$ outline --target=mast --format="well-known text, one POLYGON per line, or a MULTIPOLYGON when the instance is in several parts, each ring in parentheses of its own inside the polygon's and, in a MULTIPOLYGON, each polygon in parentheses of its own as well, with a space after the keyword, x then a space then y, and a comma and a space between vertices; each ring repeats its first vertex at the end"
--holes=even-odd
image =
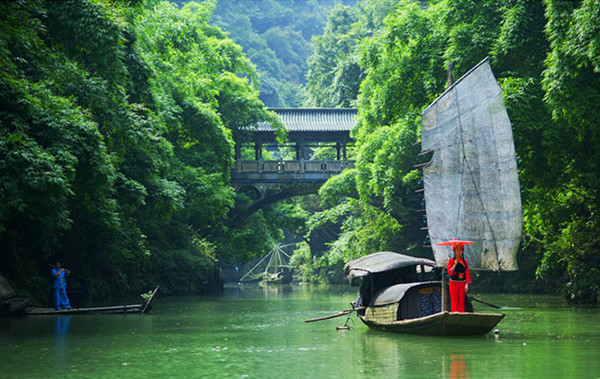
MULTIPOLYGON (((448 276, 446 270, 444 266, 442 266, 441 279, 442 279, 441 284, 441 307, 440 311, 444 313, 447 309, 448 299, 448 276)), ((452 64, 449 62, 447 72, 447 86, 446 91, 452 86, 453 79, 452 81, 452 64)))

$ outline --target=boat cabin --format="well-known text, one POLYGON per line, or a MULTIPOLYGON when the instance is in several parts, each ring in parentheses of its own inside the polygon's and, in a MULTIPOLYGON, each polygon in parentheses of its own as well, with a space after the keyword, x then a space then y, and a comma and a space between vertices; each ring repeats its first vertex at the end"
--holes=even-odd
MULTIPOLYGON (((368 319, 376 320, 380 322, 390 322, 418 318, 427 316, 441 312, 441 284, 438 280, 434 282, 420 282, 399 284, 384 288, 377 292, 370 302, 370 304, 365 310, 364 317, 368 319)), ((450 310, 449 301, 448 303, 448 311, 450 310)))
POLYGON ((391 286, 404 283, 409 283, 433 281, 441 279, 441 269, 436 268, 436 263, 431 260, 423 258, 418 258, 392 252, 379 252, 352 261, 347 264, 345 268, 345 273, 346 277, 352 285, 360 286, 359 295, 357 306, 368 306, 376 294, 380 291, 391 286))
MULTIPOLYGON (((359 294, 354 307, 365 307, 357 313, 365 320, 375 320, 382 323, 419 318, 441 312, 442 299, 441 284, 442 267, 437 267, 434 261, 422 258, 417 258, 391 252, 380 252, 349 262, 345 269, 346 276, 351 284, 360 286, 359 294)), ((446 310, 450 311, 450 302, 448 301, 446 310)), ((466 304, 468 310, 471 304, 466 304)))

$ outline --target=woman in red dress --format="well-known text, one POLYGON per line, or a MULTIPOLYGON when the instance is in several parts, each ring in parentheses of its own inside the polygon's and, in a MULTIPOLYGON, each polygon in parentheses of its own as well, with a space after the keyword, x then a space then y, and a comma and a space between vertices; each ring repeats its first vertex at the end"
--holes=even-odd
POLYGON ((464 245, 460 244, 454 244, 453 247, 454 253, 454 257, 449 259, 448 263, 447 272, 450 277, 449 288, 451 303, 451 312, 465 312, 465 297, 471 283, 470 273, 467 260, 463 257, 464 245))

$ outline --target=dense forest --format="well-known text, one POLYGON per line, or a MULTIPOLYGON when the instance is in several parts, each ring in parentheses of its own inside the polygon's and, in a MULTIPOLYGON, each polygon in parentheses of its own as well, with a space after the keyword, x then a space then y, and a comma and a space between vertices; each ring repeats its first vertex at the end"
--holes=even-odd
POLYGON ((205 0, 201 2, 125 1, 96 0, 60 1, 29 0, 0 3, 0 257, 3 262, 0 272, 19 290, 44 303, 50 290, 49 265, 59 260, 73 272, 68 283, 86 288, 91 299, 136 294, 159 283, 168 294, 194 294, 219 288, 218 264, 244 262, 261 255, 286 236, 307 239, 326 224, 338 226, 339 234, 320 252, 302 243, 292 258, 305 280, 333 281, 340 276, 344 262, 383 249, 427 257, 421 199, 414 194, 421 180, 418 164, 420 112, 445 89, 449 63, 456 79, 487 55, 502 87, 515 138, 524 211, 522 248, 518 256, 521 271, 489 277, 482 273, 478 283, 499 291, 522 291, 525 287, 561 293, 573 302, 598 302, 600 296, 599 141, 597 111, 600 98, 600 8, 597 0, 491 1, 456 0, 266 1, 205 0), (230 213, 249 200, 235 193, 229 181, 235 139, 245 127, 264 120, 282 128, 265 106, 359 107, 359 119, 354 131, 356 167, 328 180, 317 196, 289 200, 255 213, 242 222, 234 222, 230 213))
POLYGON ((55 1, 14 1, 0 4, 0 57, 1 61, 0 112, 0 253, 3 263, 1 272, 17 288, 36 298, 46 299, 49 287, 49 265, 60 259, 72 272, 69 285, 86 287, 91 298, 138 293, 160 283, 166 293, 197 293, 218 286, 218 263, 262 253, 281 232, 260 213, 250 218, 244 224, 232 225, 228 217, 235 204, 235 194, 229 183, 229 172, 233 159, 233 139, 238 127, 264 120, 279 125, 258 98, 256 70, 239 47, 219 29, 208 24, 215 2, 191 3, 180 9, 170 2, 55 1))
POLYGON ((227 31, 232 39, 243 47, 244 53, 255 64, 260 78, 259 97, 267 107, 299 107, 307 102, 306 89, 307 58, 311 55, 310 41, 313 36, 322 34, 327 21, 327 12, 336 4, 353 5, 358 0, 263 0, 259 1, 237 0, 220 0, 217 4, 211 23, 227 31))

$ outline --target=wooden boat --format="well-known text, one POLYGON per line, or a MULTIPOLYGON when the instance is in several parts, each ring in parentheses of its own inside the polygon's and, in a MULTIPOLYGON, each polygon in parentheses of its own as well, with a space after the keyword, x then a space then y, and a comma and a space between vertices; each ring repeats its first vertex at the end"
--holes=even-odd
POLYGON ((469 313, 447 312, 440 312, 430 315, 414 319, 383 323, 367 319, 361 318, 363 322, 371 328, 385 331, 412 334, 444 336, 471 336, 484 335, 490 332, 500 321, 504 316, 504 314, 490 313, 469 313))
POLYGON ((504 313, 473 313, 470 302, 467 307, 471 312, 461 313, 448 311, 449 303, 445 306, 446 310, 442 311, 443 305, 442 280, 434 280, 440 277, 441 271, 434 261, 422 258, 417 258, 391 252, 379 252, 350 262, 345 266, 346 276, 351 284, 360 285, 359 296, 354 306, 361 321, 371 328, 391 332, 444 336, 461 336, 484 335, 491 331, 504 317, 504 313))
POLYGON ((141 296, 145 299, 141 304, 108 306, 98 307, 75 308, 58 310, 51 308, 40 308, 30 307, 23 310, 26 315, 64 315, 87 314, 113 314, 134 313, 141 314, 148 313, 152 308, 152 304, 156 294, 159 289, 159 285, 155 289, 147 294, 141 296))

